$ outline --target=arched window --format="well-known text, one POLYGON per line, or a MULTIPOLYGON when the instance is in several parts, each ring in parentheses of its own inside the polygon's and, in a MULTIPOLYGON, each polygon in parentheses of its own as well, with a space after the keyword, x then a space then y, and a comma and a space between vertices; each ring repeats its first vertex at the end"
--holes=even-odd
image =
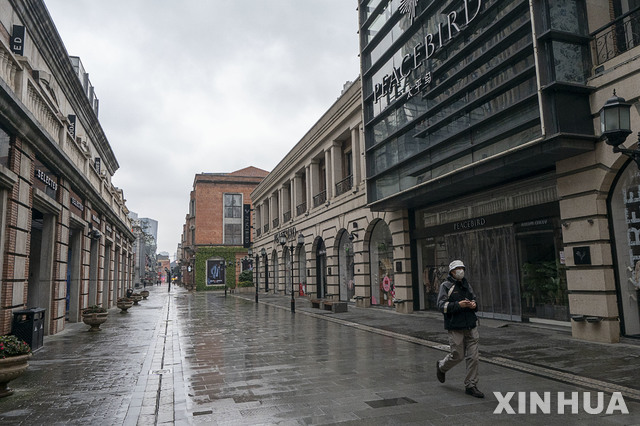
POLYGON ((388 226, 384 221, 380 220, 374 226, 369 243, 370 263, 371 291, 371 304, 393 306, 393 301, 395 297, 395 284, 393 270, 393 250, 391 234, 388 226))
POLYGON ((626 335, 640 335, 640 310, 638 300, 640 293, 640 175, 635 162, 629 162, 626 168, 621 173, 610 195, 610 212, 614 235, 619 299, 620 303, 623 332, 626 335))

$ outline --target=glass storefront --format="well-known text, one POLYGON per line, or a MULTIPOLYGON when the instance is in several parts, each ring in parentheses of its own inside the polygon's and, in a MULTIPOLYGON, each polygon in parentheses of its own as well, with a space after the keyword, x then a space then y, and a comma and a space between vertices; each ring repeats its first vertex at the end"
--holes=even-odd
POLYGON ((371 304, 391 307, 395 298, 395 285, 393 267, 393 247, 391 234, 388 225, 383 221, 378 221, 374 226, 369 244, 371 280, 371 304))
POLYGON ((339 266, 340 294, 340 300, 349 301, 355 296, 355 290, 354 279, 355 275, 354 264, 354 252, 352 240, 348 232, 343 232, 340 238, 339 245, 338 262, 339 266))
POLYGON ((436 300, 440 285, 448 276, 448 265, 452 260, 459 259, 465 263, 469 280, 478 296, 479 314, 484 317, 515 321, 546 320, 569 321, 567 286, 559 221, 558 217, 542 218, 520 222, 501 223, 499 217, 483 217, 433 229, 432 236, 416 240, 418 274, 415 281, 416 309, 437 310, 436 300), (457 227, 457 232, 450 232, 457 227))
POLYGON ((307 294, 307 280, 306 253, 305 249, 304 244, 297 247, 298 259, 297 267, 298 271, 298 279, 299 279, 298 283, 300 294, 301 296, 307 294))
POLYGON ((615 243, 616 269, 620 313, 623 333, 627 335, 640 336, 640 173, 635 163, 630 162, 621 174, 610 196, 610 214, 615 243))

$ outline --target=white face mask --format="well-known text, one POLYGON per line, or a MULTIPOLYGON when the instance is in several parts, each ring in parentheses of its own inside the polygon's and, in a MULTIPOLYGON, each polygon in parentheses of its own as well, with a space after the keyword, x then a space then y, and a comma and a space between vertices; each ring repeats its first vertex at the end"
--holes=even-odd
POLYGON ((453 271, 452 270, 452 275, 456 280, 460 281, 464 278, 465 272, 463 269, 457 269, 453 271))

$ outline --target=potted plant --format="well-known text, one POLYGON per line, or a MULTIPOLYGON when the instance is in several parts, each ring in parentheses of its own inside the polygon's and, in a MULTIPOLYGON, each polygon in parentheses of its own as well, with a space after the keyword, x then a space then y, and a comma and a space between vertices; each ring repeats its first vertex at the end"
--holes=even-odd
POLYGON ((2 335, 0 338, 0 398, 13 394, 13 391, 7 387, 8 383, 23 374, 28 366, 28 360, 32 355, 31 349, 28 344, 15 336, 7 335, 2 335))
POLYGON ((132 293, 130 297, 133 301, 134 306, 135 305, 139 305, 138 301, 142 300, 142 296, 141 294, 136 292, 137 293, 132 293))
POLYGON ((94 332, 100 330, 100 325, 106 321, 108 314, 106 309, 100 306, 96 305, 92 305, 82 311, 82 316, 83 322, 91 327, 88 331, 94 332))
POLYGON ((134 302, 132 298, 122 297, 117 299, 117 304, 116 302, 117 307, 121 309, 121 313, 127 313, 129 308, 132 306, 134 302))

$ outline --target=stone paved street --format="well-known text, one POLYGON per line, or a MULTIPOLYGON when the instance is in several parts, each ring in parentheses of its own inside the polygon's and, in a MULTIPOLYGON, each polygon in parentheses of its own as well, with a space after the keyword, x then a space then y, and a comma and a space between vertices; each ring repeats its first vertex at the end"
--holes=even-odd
MULTIPOLYGON (((164 286, 151 288, 151 296, 122 315, 114 308, 99 333, 89 333, 85 324, 70 324, 63 333, 45 338, 44 347, 35 353, 26 374, 10 384, 16 394, 0 400, 0 425, 80 424, 103 425, 141 425, 174 424, 182 425, 331 424, 389 425, 394 424, 547 424, 640 424, 639 382, 607 378, 596 371, 606 371, 613 362, 617 373, 620 364, 638 357, 638 347, 633 341, 615 345, 585 344, 571 340, 566 331, 541 330, 522 325, 505 325, 484 320, 481 329, 481 389, 488 396, 482 400, 463 394, 463 364, 448 373, 445 385, 436 382, 434 363, 445 354, 441 319, 436 314, 424 313, 404 315, 380 309, 360 309, 350 305, 348 313, 330 314, 311 308, 305 299, 297 299, 297 313, 291 314, 287 297, 261 295, 260 304, 256 305, 251 294, 191 293, 175 287, 170 294, 164 286), (493 392, 511 392, 551 392, 551 414, 492 414, 499 404, 493 392), (604 408, 608 406, 612 391, 621 391, 630 414, 588 415, 581 404, 584 390, 595 392, 605 389, 604 408), (558 415, 557 392, 579 392, 578 414, 558 415), (517 345, 509 346, 504 341, 531 339, 531 335, 546 334, 548 343, 538 342, 539 362, 517 345), (550 346, 564 339, 568 348, 556 347, 556 358, 550 346), (579 349, 595 354, 588 359, 579 356, 579 349)), ((639 370, 627 364, 629 376, 634 378, 639 370)), ((511 407, 518 412, 517 395, 511 401, 511 407)), ((597 406, 594 394, 591 406, 597 406)))

